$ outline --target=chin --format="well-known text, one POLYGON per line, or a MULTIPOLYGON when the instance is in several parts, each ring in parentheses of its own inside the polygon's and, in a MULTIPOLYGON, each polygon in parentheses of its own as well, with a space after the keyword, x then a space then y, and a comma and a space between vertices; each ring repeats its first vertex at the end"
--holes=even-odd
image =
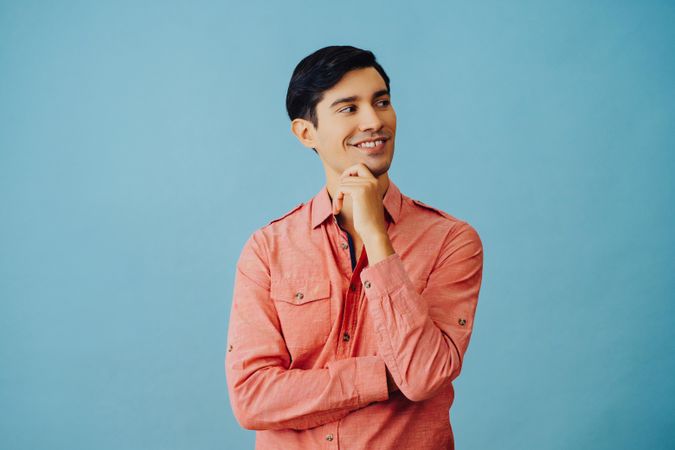
POLYGON ((371 162, 366 161, 362 161, 370 171, 376 178, 388 172, 390 166, 390 162, 385 162, 374 164, 371 162))

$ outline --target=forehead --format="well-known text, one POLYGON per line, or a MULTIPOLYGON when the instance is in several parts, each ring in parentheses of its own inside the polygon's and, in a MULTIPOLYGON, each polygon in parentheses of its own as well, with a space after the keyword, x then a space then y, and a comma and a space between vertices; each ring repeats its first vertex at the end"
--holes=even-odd
POLYGON ((333 102, 342 98, 356 96, 362 99, 370 100, 373 93, 382 90, 386 90, 386 84, 383 78, 375 68, 370 67, 351 70, 346 73, 335 86, 324 92, 323 98, 319 104, 327 108, 333 102))

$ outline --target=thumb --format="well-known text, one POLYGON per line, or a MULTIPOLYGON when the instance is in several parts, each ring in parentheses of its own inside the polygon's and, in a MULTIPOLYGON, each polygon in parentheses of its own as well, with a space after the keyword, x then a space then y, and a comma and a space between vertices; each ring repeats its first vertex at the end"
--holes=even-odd
POLYGON ((335 215, 339 213, 342 207, 344 194, 342 192, 338 192, 335 197, 333 201, 333 214, 335 215))

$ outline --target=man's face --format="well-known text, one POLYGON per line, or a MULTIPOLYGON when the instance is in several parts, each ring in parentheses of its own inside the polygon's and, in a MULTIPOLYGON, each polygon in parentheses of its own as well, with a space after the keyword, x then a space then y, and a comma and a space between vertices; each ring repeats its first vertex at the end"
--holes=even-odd
POLYGON ((383 79, 374 67, 368 67, 348 71, 339 82, 329 90, 325 91, 322 100, 317 104, 318 130, 309 123, 312 139, 309 146, 316 148, 329 175, 338 176, 348 167, 360 162, 364 163, 375 177, 387 172, 393 159, 396 127, 396 115, 383 79), (360 142, 382 140, 376 147, 361 147, 356 145, 360 142))

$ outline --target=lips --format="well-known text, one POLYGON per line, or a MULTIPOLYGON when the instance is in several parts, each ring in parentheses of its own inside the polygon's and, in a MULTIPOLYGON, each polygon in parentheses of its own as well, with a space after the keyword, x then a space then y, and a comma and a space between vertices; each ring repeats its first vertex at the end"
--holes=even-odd
MULTIPOLYGON (((387 139, 377 139, 380 143, 376 145, 372 146, 360 147, 355 145, 351 146, 355 148, 360 152, 364 154, 369 155, 379 154, 383 152, 387 141, 387 139)), ((374 141, 363 141, 366 142, 376 142, 374 141)))
POLYGON ((374 142, 379 140, 382 141, 386 142, 389 138, 387 137, 381 136, 383 137, 378 137, 365 140, 362 140, 356 143, 350 145, 357 146, 357 147, 361 144, 369 142, 374 142))

